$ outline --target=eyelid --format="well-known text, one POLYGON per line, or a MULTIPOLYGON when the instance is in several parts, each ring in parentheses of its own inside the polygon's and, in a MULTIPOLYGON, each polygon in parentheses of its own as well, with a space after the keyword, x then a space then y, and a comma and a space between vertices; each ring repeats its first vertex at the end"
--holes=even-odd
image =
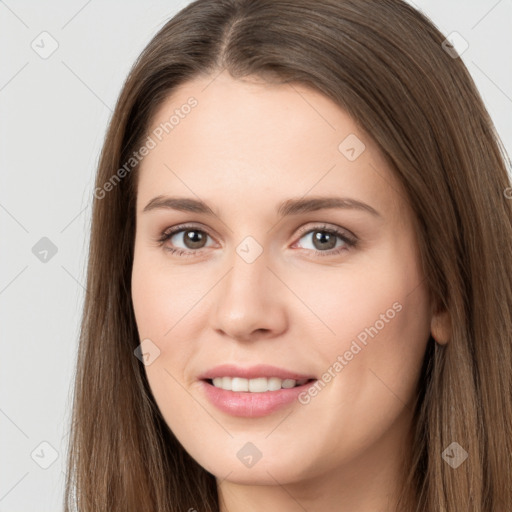
POLYGON ((356 235, 349 230, 340 226, 334 225, 330 225, 324 222, 311 222, 306 225, 300 228, 299 229, 298 234, 299 238, 308 233, 312 231, 332 231, 341 234, 345 235, 347 239, 349 239, 355 243, 358 239, 356 235))
MULTIPOLYGON (((184 223, 185 224, 180 224, 167 228, 163 231, 161 233, 157 240, 158 241, 163 243, 171 237, 181 232, 188 230, 194 230, 201 231, 207 234, 210 238, 215 239, 208 229, 200 225, 184 223)), ((198 252, 200 249, 196 251, 193 252, 198 252)))

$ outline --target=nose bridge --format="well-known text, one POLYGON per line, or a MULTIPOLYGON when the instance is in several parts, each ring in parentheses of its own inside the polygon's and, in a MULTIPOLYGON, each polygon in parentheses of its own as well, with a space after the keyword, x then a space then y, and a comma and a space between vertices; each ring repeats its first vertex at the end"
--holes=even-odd
POLYGON ((261 299, 260 295, 267 295, 269 291, 265 288, 269 285, 269 276, 270 272, 267 266, 269 263, 266 253, 260 245, 256 246, 254 242, 250 241, 243 241, 236 249, 230 260, 230 265, 231 269, 227 277, 223 292, 224 297, 230 296, 238 301, 244 301, 248 299, 253 301, 261 299))
POLYGON ((285 318, 283 304, 279 304, 279 296, 273 288, 280 285, 267 266, 271 263, 262 247, 258 248, 252 240, 245 240, 237 247, 229 260, 230 270, 221 282, 215 298, 213 326, 236 338, 247 338, 253 331, 260 330, 273 331, 283 329, 285 318))

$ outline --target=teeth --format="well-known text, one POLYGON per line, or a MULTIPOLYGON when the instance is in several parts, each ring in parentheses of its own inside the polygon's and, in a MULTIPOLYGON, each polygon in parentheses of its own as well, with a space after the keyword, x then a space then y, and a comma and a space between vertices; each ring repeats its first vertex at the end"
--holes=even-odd
POLYGON ((259 392, 276 391, 282 389, 287 389, 292 388, 298 385, 302 385, 306 383, 308 379, 295 380, 293 379, 282 379, 274 377, 268 378, 263 377, 259 378, 250 379, 235 377, 218 377, 213 379, 213 386, 226 390, 231 390, 237 392, 259 392))
POLYGON ((246 391, 245 392, 249 391, 249 382, 247 379, 234 377, 236 378, 232 378, 231 387, 232 391, 242 392, 246 391))
POLYGON ((220 379, 221 381, 221 386, 217 386, 220 387, 221 387, 226 390, 232 390, 231 381, 232 379, 229 377, 224 377, 220 379))

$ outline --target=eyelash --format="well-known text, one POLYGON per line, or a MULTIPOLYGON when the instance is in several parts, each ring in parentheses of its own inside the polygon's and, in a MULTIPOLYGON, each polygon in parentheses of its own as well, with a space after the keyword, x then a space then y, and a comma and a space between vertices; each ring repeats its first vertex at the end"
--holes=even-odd
MULTIPOLYGON (((337 236, 344 242, 345 246, 335 249, 331 249, 327 251, 322 251, 314 250, 315 256, 333 256, 356 247, 357 243, 357 239, 355 236, 351 238, 342 231, 335 228, 324 225, 302 230, 299 233, 299 239, 308 234, 315 232, 322 232, 337 236)), ((208 232, 193 225, 179 225, 171 229, 168 228, 162 232, 157 241, 161 246, 175 234, 185 231, 192 230, 198 231, 211 237, 208 232)), ((201 249, 195 250, 190 250, 178 249, 170 247, 164 247, 164 249, 174 255, 187 257, 192 256, 201 251, 201 249)))

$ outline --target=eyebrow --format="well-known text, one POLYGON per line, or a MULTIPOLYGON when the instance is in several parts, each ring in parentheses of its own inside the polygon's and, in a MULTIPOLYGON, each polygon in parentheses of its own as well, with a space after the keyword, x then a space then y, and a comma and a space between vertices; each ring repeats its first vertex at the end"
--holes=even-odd
MULTIPOLYGON (((302 214, 324 209, 353 209, 367 212, 377 217, 381 217, 381 214, 371 206, 363 202, 351 198, 330 196, 317 196, 308 198, 290 199, 286 200, 279 204, 275 212, 281 217, 302 214)), ((143 213, 157 209, 171 209, 180 211, 198 213, 213 216, 218 216, 205 202, 196 199, 180 197, 157 196, 148 203, 143 210, 143 213)))

